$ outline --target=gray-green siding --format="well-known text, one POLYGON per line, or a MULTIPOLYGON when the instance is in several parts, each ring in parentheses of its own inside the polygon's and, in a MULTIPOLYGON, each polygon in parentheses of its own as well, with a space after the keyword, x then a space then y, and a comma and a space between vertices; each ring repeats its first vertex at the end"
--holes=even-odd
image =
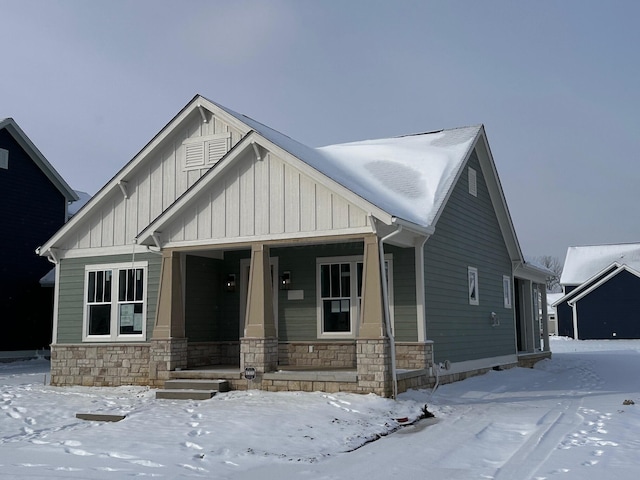
MULTIPOLYGON (((241 260, 250 258, 250 251, 246 250, 226 251, 223 261, 187 255, 186 270, 186 332, 190 341, 229 341, 238 339, 240 328, 240 287, 241 279, 240 264, 241 260), (223 282, 230 273, 236 275, 236 288, 234 292, 227 292, 223 282)), ((278 333, 280 341, 317 341, 317 274, 316 259, 326 257, 363 256, 363 242, 348 242, 350 243, 272 248, 270 255, 278 258, 278 275, 285 271, 291 272, 293 290, 301 290, 304 297, 300 300, 289 300, 287 291, 278 289, 278 333)), ((417 341, 415 290, 414 250, 387 246, 384 250, 393 257, 395 329, 397 341, 417 341)))
MULTIPOLYGON (((85 293, 85 265, 125 263, 132 261, 132 255, 111 255, 87 258, 74 258, 62 259, 60 263, 57 342, 61 344, 80 343, 82 339, 85 293)), ((138 254, 134 257, 136 262, 143 261, 148 261, 147 284, 147 339, 151 337, 155 319, 159 284, 161 261, 160 255, 154 254, 138 254)))
POLYGON ((515 354, 514 311, 504 307, 502 275, 511 276, 511 263, 478 159, 474 152, 467 164, 477 171, 477 197, 470 195, 468 187, 468 167, 464 169, 437 224, 435 233, 425 244, 425 276, 427 331, 427 338, 434 341, 434 355, 436 361, 464 361, 511 354, 515 354), (477 267, 479 280, 479 305, 470 305, 468 299, 468 267, 477 267), (491 312, 497 313, 500 326, 491 326, 491 312))

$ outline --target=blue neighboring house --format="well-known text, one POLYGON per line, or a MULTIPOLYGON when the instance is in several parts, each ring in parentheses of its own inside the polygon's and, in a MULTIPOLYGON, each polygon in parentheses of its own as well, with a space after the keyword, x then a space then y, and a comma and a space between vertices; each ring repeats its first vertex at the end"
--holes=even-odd
POLYGON ((0 317, 3 333, 0 337, 0 351, 24 350, 48 347, 51 341, 53 302, 53 291, 40 286, 39 281, 52 267, 51 263, 36 254, 35 249, 60 228, 68 218, 67 208, 69 203, 79 198, 12 118, 0 119, 0 248, 4 256, 0 264, 0 317))
POLYGON ((636 339, 640 337, 640 243, 583 246, 575 246, 568 249, 561 280, 563 295, 552 304, 557 309, 558 325, 558 335, 579 339, 636 339))

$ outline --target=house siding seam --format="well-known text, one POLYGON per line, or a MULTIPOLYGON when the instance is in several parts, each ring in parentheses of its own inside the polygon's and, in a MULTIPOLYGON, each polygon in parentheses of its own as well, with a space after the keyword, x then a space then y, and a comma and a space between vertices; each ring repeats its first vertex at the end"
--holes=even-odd
POLYGON ((514 309, 504 308, 502 276, 512 274, 511 262, 478 158, 474 150, 467 164, 477 171, 477 197, 470 195, 468 189, 468 168, 464 168, 438 221, 435 233, 425 244, 425 282, 427 329, 427 338, 435 342, 434 351, 435 361, 440 362, 446 360, 457 362, 498 356, 515 353, 514 309), (467 281, 468 267, 477 267, 479 280, 479 305, 469 305, 467 281), (500 326, 492 327, 490 319, 491 312, 496 312, 500 321, 500 326))

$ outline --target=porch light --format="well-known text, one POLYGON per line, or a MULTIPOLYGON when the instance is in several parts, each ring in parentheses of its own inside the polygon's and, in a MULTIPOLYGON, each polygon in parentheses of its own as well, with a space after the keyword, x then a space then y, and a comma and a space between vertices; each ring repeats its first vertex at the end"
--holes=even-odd
POLYGON ((291 274, 289 271, 285 271, 280 278, 280 289, 283 290, 289 290, 291 286, 291 274))
POLYGON ((230 274, 227 276, 226 283, 226 288, 227 292, 234 292, 236 287, 236 278, 235 274, 230 274))

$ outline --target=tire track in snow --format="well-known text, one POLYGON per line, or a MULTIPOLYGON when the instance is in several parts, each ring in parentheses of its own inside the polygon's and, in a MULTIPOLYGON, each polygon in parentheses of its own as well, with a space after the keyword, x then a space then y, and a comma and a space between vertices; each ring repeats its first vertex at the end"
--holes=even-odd
POLYGON ((538 427, 536 431, 530 435, 526 442, 512 455, 506 463, 497 470, 493 480, 508 480, 516 478, 523 480, 531 479, 555 450, 563 439, 582 424, 583 419, 578 412, 582 403, 582 398, 576 400, 570 399, 562 406, 548 411, 537 423, 538 427))

